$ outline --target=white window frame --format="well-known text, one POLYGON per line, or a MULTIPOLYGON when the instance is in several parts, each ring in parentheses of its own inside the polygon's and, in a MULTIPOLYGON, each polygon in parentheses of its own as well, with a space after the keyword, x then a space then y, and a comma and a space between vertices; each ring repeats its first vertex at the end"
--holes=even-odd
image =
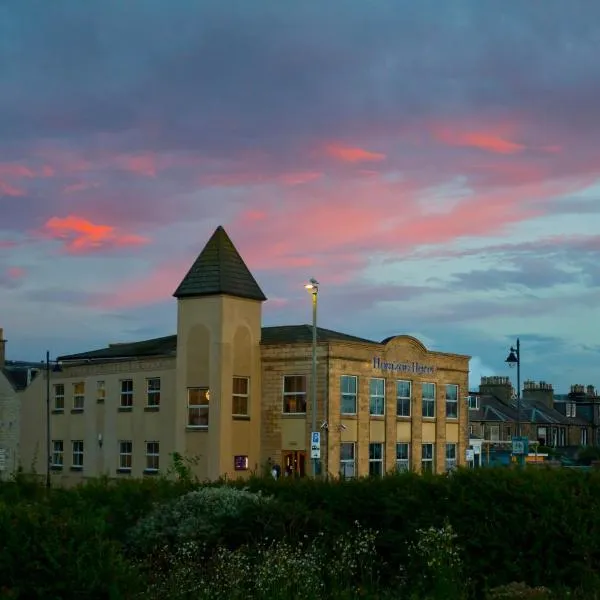
POLYGON ((352 375, 340 375, 340 411, 342 415, 356 415, 358 408, 358 376, 352 375), (343 381, 354 381, 354 392, 350 391, 344 391, 343 381), (352 413, 345 404, 348 401, 353 402, 354 405, 352 413))
POLYGON ((65 387, 64 383, 54 384, 54 410, 59 411, 64 411, 65 403, 65 387), (61 390, 61 393, 58 391, 61 390))
POLYGON ((410 470, 410 442, 396 442, 396 468, 397 472, 406 472, 410 470), (400 451, 401 448, 407 452, 405 453, 400 451))
POLYGON ((73 384, 73 410, 83 410, 85 405, 85 381, 80 381, 73 384))
POLYGON ((446 472, 449 472, 457 468, 457 456, 458 454, 457 443, 452 442, 450 443, 446 443, 445 466, 446 472))
POLYGON ((459 417, 459 386, 456 384, 445 384, 445 402, 446 418, 452 420, 457 420, 459 417), (456 393, 454 398, 449 398, 448 392, 450 388, 454 388, 456 393), (454 414, 452 415, 449 414, 449 407, 451 407, 454 406, 454 414))
POLYGON ((567 432, 565 427, 561 427, 559 430, 559 446, 562 447, 566 446, 567 432))
POLYGON ((159 408, 161 403, 161 397, 162 383, 160 377, 151 377, 146 379, 146 408, 159 408), (157 381, 157 387, 152 387, 155 386, 157 381))
POLYGON ((421 471, 435 473, 435 444, 431 443, 422 443, 421 450, 421 471), (431 448, 431 456, 429 456, 429 452, 426 452, 426 447, 427 449, 431 448), (426 469, 424 465, 431 465, 431 467, 426 469))
POLYGON ((305 374, 284 374, 282 380, 282 414, 287 415, 306 415, 307 405, 307 378, 305 374), (303 391, 286 391, 286 381, 299 377, 303 382, 303 391), (293 397, 295 401, 296 410, 292 411, 290 410, 286 400, 293 397), (303 405, 304 410, 298 410, 298 401, 300 401, 300 409, 303 405))
POLYGON ((386 393, 386 380, 383 378, 370 378, 369 383, 369 410, 370 416, 385 416, 386 393), (374 384, 376 386, 382 386, 382 390, 373 389, 374 384), (374 407, 376 411, 380 409, 380 412, 374 412, 374 407), (382 394, 377 392, 382 391, 382 394))
POLYGON ((501 441, 500 429, 500 425, 495 424, 495 425, 486 424, 484 433, 487 434, 487 438, 484 434, 484 439, 493 442, 497 442, 501 441))
POLYGON ((411 408, 412 388, 412 381, 408 380, 396 380, 396 415, 399 417, 411 417, 412 412, 411 408), (400 384, 405 384, 408 383, 408 396, 401 396, 399 392, 400 384), (408 408, 408 414, 405 414, 406 411, 402 410, 406 405, 408 408))
POLYGON ((245 376, 234 376, 232 384, 233 393, 232 394, 232 415, 239 417, 246 417, 250 416, 250 378, 245 376), (246 390, 245 393, 235 393, 235 384, 236 380, 245 381, 246 390), (245 411, 236 410, 239 406, 235 407, 240 401, 245 401, 245 411))
POLYGON ((422 382, 421 388, 422 408, 422 418, 430 419, 434 419, 436 415, 436 384, 431 382, 422 382), (425 386, 433 386, 433 398, 429 398, 424 396, 425 386), (426 406, 433 407, 431 411, 425 409, 426 406), (433 412, 430 416, 429 412, 433 412))
POLYGON ((345 479, 355 478, 356 474, 356 444, 353 442, 340 442, 340 476, 345 479), (345 456, 343 450, 344 448, 351 449, 351 458, 345 456))
POLYGON ((369 442, 369 476, 379 476, 383 477, 385 473, 385 465, 384 461, 385 455, 385 447, 383 443, 379 442, 369 442), (373 458, 371 450, 376 448, 374 447, 379 447, 381 451, 381 456, 377 458, 373 458), (372 465, 379 464, 381 472, 379 474, 371 472, 372 465))
POLYGON ((191 387, 187 389, 187 427, 191 429, 207 430, 210 422, 210 392, 208 387, 191 387), (200 399, 205 401, 199 403, 191 403, 191 392, 200 392, 200 399), (206 415, 206 423, 196 423, 197 418, 192 418, 192 415, 196 415, 198 419, 204 412, 206 415))
POLYGON ((84 463, 84 440, 72 440, 72 468, 79 469, 83 469, 84 463))
POLYGON ((130 472, 132 470, 133 450, 133 444, 132 440, 119 440, 119 471, 126 471, 130 472))
POLYGON ((572 418, 576 417, 576 403, 568 402, 566 404, 566 416, 572 418))
POLYGON ((536 430, 536 440, 543 438, 544 441, 542 445, 547 446, 548 446, 549 441, 548 437, 548 428, 544 426, 538 426, 536 430), (539 434, 543 431, 543 436, 539 434))
POLYGON ((133 408, 134 383, 132 378, 120 380, 120 401, 119 408, 133 408))
POLYGON ((98 380, 96 383, 96 400, 99 404, 100 403, 104 402, 106 398, 106 385, 104 380, 98 380))
POLYGON ((468 398, 468 406, 469 410, 479 410, 480 405, 479 398, 478 396, 474 395, 469 395, 468 398))
POLYGON ((64 440, 52 440, 52 448, 51 465, 52 467, 61 468, 64 466, 64 440))
POLYGON ((148 472, 155 473, 159 471, 160 465, 160 443, 157 441, 146 441, 146 466, 145 471, 148 472))
POLYGON ((580 445, 585 448, 588 444, 588 431, 586 427, 582 427, 580 430, 580 445))

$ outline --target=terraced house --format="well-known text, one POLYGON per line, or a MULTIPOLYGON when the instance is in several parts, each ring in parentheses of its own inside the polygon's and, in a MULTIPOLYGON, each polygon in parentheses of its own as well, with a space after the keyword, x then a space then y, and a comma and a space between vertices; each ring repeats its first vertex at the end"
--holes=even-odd
MULTIPOLYGON (((303 476, 309 472, 312 413, 311 383, 312 325, 262 327, 262 304, 267 299, 223 228, 218 227, 173 295, 177 300, 177 335, 137 342, 112 344, 102 349, 60 357, 61 372, 51 372, 50 464, 54 480, 66 484, 103 473, 115 477, 148 476, 168 470, 173 452, 193 459, 193 467, 200 478, 237 477, 278 465, 282 475, 303 476)), ((332 476, 380 475, 394 469, 443 471, 465 463, 469 356, 428 351, 419 340, 399 334, 379 342, 321 328, 317 330, 317 384, 320 469, 332 476)), ((23 393, 21 426, 23 465, 27 465, 35 449, 44 448, 45 381, 40 376, 23 393)))

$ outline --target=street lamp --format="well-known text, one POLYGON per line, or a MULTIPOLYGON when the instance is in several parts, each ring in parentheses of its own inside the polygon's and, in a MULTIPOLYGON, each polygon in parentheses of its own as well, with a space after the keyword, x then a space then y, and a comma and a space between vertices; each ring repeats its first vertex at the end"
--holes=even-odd
MULTIPOLYGON (((520 370, 521 366, 520 341, 517 337, 516 345, 515 347, 511 346, 509 354, 505 362, 512 368, 516 367, 517 371, 517 398, 516 396, 517 404, 517 437, 521 439, 521 375, 520 370)), ((520 463, 522 457, 520 457, 520 463)), ((519 439, 520 442, 523 441, 519 439)))
MULTIPOLYGON (((315 432, 317 432, 317 312, 319 283, 316 279, 311 278, 304 288, 312 295, 312 368, 311 387, 312 415, 311 448, 312 446, 312 439, 315 432)), ((312 472, 314 478, 318 473, 319 458, 312 458, 312 472)))
POLYGON ((63 371, 58 361, 51 361, 49 350, 46 353, 45 365, 46 379, 46 449, 47 453, 46 476, 45 486, 49 489, 51 486, 51 466, 52 462, 51 447, 51 431, 50 388, 50 373, 63 371))

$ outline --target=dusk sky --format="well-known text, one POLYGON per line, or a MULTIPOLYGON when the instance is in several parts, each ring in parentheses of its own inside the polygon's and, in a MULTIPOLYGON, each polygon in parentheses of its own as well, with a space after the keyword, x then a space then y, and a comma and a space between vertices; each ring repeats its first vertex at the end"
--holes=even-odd
POLYGON ((572 383, 600 385, 600 3, 588 0, 416 0, 270 0, 82 0, 47 2, 2 0, 0 12, 0 327, 4 327, 9 359, 40 360, 48 347, 53 356, 175 333, 176 301, 171 295, 216 226, 223 224, 269 299, 262 312, 265 325, 310 323, 312 305, 303 285, 310 276, 320 280, 320 326, 374 339, 402 333, 418 336, 429 349, 471 354, 472 387, 482 374, 515 375, 503 364, 511 344, 522 338, 522 379, 547 380, 561 393, 572 383))

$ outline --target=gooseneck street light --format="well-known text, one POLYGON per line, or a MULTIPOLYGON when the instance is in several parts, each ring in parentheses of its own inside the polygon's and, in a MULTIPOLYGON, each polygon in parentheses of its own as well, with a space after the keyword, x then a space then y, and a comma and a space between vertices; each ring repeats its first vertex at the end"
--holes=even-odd
MULTIPOLYGON (((305 288, 312 296, 312 365, 311 388, 312 414, 312 420, 311 441, 312 443, 312 434, 317 431, 317 314, 319 283, 316 279, 311 278, 305 288)), ((314 478, 318 473, 319 458, 312 458, 312 472, 314 478)))
POLYGON ((50 401, 51 395, 50 391, 51 387, 50 382, 50 372, 59 372, 62 370, 59 361, 50 361, 50 354, 47 350, 44 364, 46 377, 46 450, 47 454, 46 469, 46 477, 45 484, 48 489, 51 487, 51 468, 52 464, 51 443, 51 418, 50 401))
MULTIPOLYGON (((517 388, 516 392, 517 410, 517 436, 521 439, 521 371, 520 373, 521 365, 520 341, 517 337, 516 346, 511 346, 509 354, 505 362, 512 368, 516 367, 517 373, 517 388)), ((523 457, 519 456, 519 463, 521 463, 523 457)))

